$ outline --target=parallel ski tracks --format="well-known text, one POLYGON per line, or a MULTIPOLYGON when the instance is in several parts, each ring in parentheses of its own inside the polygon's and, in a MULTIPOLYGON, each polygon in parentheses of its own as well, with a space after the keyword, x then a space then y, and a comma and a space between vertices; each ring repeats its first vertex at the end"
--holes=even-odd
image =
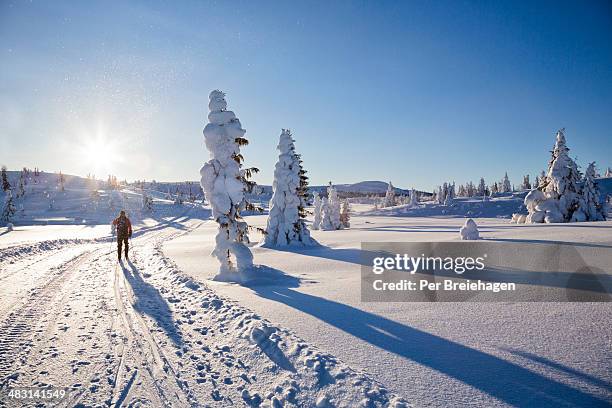
POLYGON ((27 356, 34 343, 34 330, 45 316, 53 318, 54 314, 50 313, 57 297, 62 296, 62 288, 71 278, 79 267, 88 259, 92 252, 88 251, 75 257, 56 268, 52 274, 51 278, 42 286, 34 289, 23 304, 13 309, 5 320, 0 323, 0 388, 4 387, 10 374, 15 371, 16 366, 20 366, 28 360, 27 356))

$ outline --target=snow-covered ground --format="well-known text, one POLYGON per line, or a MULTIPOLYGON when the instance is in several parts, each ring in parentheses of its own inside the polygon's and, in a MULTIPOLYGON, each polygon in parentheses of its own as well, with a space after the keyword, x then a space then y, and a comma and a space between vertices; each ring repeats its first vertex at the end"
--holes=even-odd
MULTIPOLYGON (((360 243, 366 241, 458 241, 464 213, 481 209, 492 218, 473 216, 483 239, 500 243, 580 243, 604 249, 612 248, 612 222, 554 225, 516 225, 499 218, 520 200, 509 197, 479 205, 477 201, 459 200, 456 213, 442 212, 443 206, 424 205, 411 211, 423 211, 427 218, 400 207, 373 211, 372 206, 355 204, 350 230, 313 231, 312 235, 322 246, 298 251, 252 247, 256 264, 266 265, 277 278, 250 288, 208 280, 219 270, 216 260, 210 256, 216 226, 209 220, 210 210, 198 204, 177 205, 152 191, 153 213, 142 211, 139 190, 100 191, 97 209, 91 209, 90 188, 69 183, 49 210, 45 190, 31 191, 14 231, 0 230, 0 387, 57 385, 71 390, 60 406, 361 406, 405 406, 404 401, 419 406, 586 406, 609 405, 612 398, 610 374, 611 310, 609 303, 364 303, 360 302, 360 243), (118 264, 108 224, 119 207, 127 208, 135 224, 131 261, 118 264)), ((253 226, 265 226, 267 216, 246 217, 253 226)))
MULTIPOLYGON (((210 281, 206 284, 219 293, 237 301, 278 325, 288 328, 309 343, 315 344, 355 368, 361 370, 417 406, 607 406, 612 401, 610 347, 612 343, 610 303, 364 303, 360 301, 360 244, 364 241, 453 241, 459 239, 459 229, 465 220, 448 215, 425 218, 353 215, 350 230, 313 231, 313 237, 326 247, 294 250, 253 249, 256 264, 264 264, 287 275, 278 285, 246 287, 210 281)), ((512 225, 507 220, 476 218, 482 238, 495 242, 548 243, 553 241, 593 244, 606 249, 612 248, 612 222, 564 225, 512 225)), ((192 232, 166 243, 162 250, 186 273, 201 282, 215 275, 215 262, 209 255, 215 230, 212 224, 204 224, 192 232)), ((253 216, 248 219, 252 225, 265 225, 266 216, 253 216)), ((354 206, 365 214, 371 214, 371 210, 363 206, 354 206)))
MULTIPOLYGON (((167 214, 174 210, 174 215, 139 223, 134 234, 130 262, 117 263, 113 240, 101 230, 94 234, 75 226, 17 227, 11 233, 1 228, 0 262, 0 390, 4 395, 9 387, 66 387, 70 393, 58 406, 321 406, 381 406, 402 407, 408 405, 381 384, 289 330, 218 293, 205 282, 199 282, 185 274, 160 251, 163 243, 209 224, 207 213, 197 206, 185 205, 165 208, 167 214), (56 228, 65 229, 62 239, 48 239, 58 232, 56 228)), ((2 404, 22 406, 23 402, 2 400, 2 404)))

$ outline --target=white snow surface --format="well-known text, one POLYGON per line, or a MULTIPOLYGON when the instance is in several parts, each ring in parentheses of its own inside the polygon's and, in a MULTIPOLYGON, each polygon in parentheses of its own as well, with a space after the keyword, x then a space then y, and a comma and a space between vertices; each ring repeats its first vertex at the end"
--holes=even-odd
MULTIPOLYGON (((307 342, 317 345, 356 369, 361 370, 416 406, 573 406, 607 406, 612 399, 609 374, 612 366, 609 356, 611 308, 609 303, 366 303, 360 302, 360 243, 366 241, 457 241, 463 219, 443 216, 425 218, 396 216, 370 216, 368 208, 356 204, 350 230, 312 231, 313 237, 324 246, 310 249, 276 250, 254 247, 254 260, 278 271, 284 278, 272 283, 247 287, 222 283, 209 283, 216 292, 233 299, 280 326, 290 329, 307 342)), ((551 242, 575 243, 610 248, 612 222, 599 222, 577 227, 570 224, 511 225, 505 219, 477 218, 481 238, 504 245, 508 242, 524 242, 544 245, 551 242)), ((210 242, 215 232, 211 225, 205 224, 189 234, 164 244, 163 250, 186 274, 201 282, 212 278, 211 261, 202 250, 202 242, 210 242)), ((265 216, 253 216, 248 218, 251 225, 264 225, 265 216)))
POLYGON ((161 250, 162 243, 188 233, 203 226, 214 231, 215 223, 192 217, 197 211, 192 206, 182 206, 171 220, 136 232, 129 262, 117 264, 113 243, 108 238, 48 241, 31 239, 26 243, 3 243, 0 249, 0 360, 0 388, 11 386, 52 386, 69 388, 69 395, 61 406, 316 406, 377 406, 408 407, 407 403, 378 382, 288 330, 218 293, 208 283, 196 280, 183 273, 161 250))
POLYGON ((465 221, 465 224, 461 227, 460 231, 460 236, 462 240, 479 240, 479 232, 476 224, 473 219, 470 218, 465 221))
MULTIPOLYGON (((322 247, 277 249, 253 248, 260 279, 245 286, 212 281, 219 267, 210 255, 217 230, 208 210, 193 204, 176 206, 153 191, 153 212, 142 212, 142 194, 132 190, 100 191, 99 209, 91 208, 89 192, 67 177, 65 192, 55 195, 53 217, 47 216, 46 195, 32 191, 24 213, 11 233, 0 227, 0 362, 0 386, 67 386, 70 396, 59 406, 382 406, 401 407, 409 404, 433 406, 560 406, 606 406, 612 401, 609 352, 612 311, 608 303, 360 303, 360 243, 366 241, 456 241, 466 212, 503 214, 523 198, 511 196, 495 198, 489 203, 459 200, 451 206, 457 215, 441 213, 443 207, 421 203, 411 210, 395 207, 376 212, 370 207, 352 203, 351 229, 313 232, 322 247), (130 263, 117 264, 108 224, 119 208, 110 209, 106 197, 116 197, 117 205, 130 210, 135 229, 130 263)), ((610 248, 612 223, 512 225, 505 220, 476 217, 482 240, 543 244, 553 241, 610 248)), ((246 219, 253 226, 265 226, 266 216, 251 216, 246 219)))

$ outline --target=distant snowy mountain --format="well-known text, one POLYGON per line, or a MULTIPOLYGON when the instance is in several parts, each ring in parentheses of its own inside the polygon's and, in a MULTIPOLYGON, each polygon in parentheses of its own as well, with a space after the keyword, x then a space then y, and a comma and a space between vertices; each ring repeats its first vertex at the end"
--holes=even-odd
MULTIPOLYGON (((380 181, 363 181, 358 183, 348 184, 342 184, 336 185, 337 190, 343 192, 375 193, 385 193, 388 187, 388 183, 380 181)), ((396 188, 396 192, 407 192, 407 190, 396 188)))
MULTIPOLYGON (((385 193, 388 187, 388 183, 381 181, 362 181, 351 184, 334 184, 338 192, 343 193, 364 194, 375 194, 380 195, 385 193)), ((396 194, 404 195, 409 193, 410 190, 395 187, 396 194)), ((328 186, 310 186, 311 190, 316 191, 324 191, 328 186)), ((428 195, 431 193, 419 191, 421 193, 428 195)))

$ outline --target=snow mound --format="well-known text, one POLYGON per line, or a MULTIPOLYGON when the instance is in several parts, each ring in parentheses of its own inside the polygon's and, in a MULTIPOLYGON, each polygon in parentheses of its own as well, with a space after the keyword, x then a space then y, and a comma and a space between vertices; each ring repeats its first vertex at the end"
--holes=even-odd
POLYGON ((6 227, 8 232, 9 232, 14 230, 14 226, 13 224, 9 222, 10 223, 7 223, 6 227))
POLYGON ((479 232, 476 224, 473 219, 469 218, 466 221, 464 225, 460 230, 460 235, 462 240, 479 240, 479 232))

